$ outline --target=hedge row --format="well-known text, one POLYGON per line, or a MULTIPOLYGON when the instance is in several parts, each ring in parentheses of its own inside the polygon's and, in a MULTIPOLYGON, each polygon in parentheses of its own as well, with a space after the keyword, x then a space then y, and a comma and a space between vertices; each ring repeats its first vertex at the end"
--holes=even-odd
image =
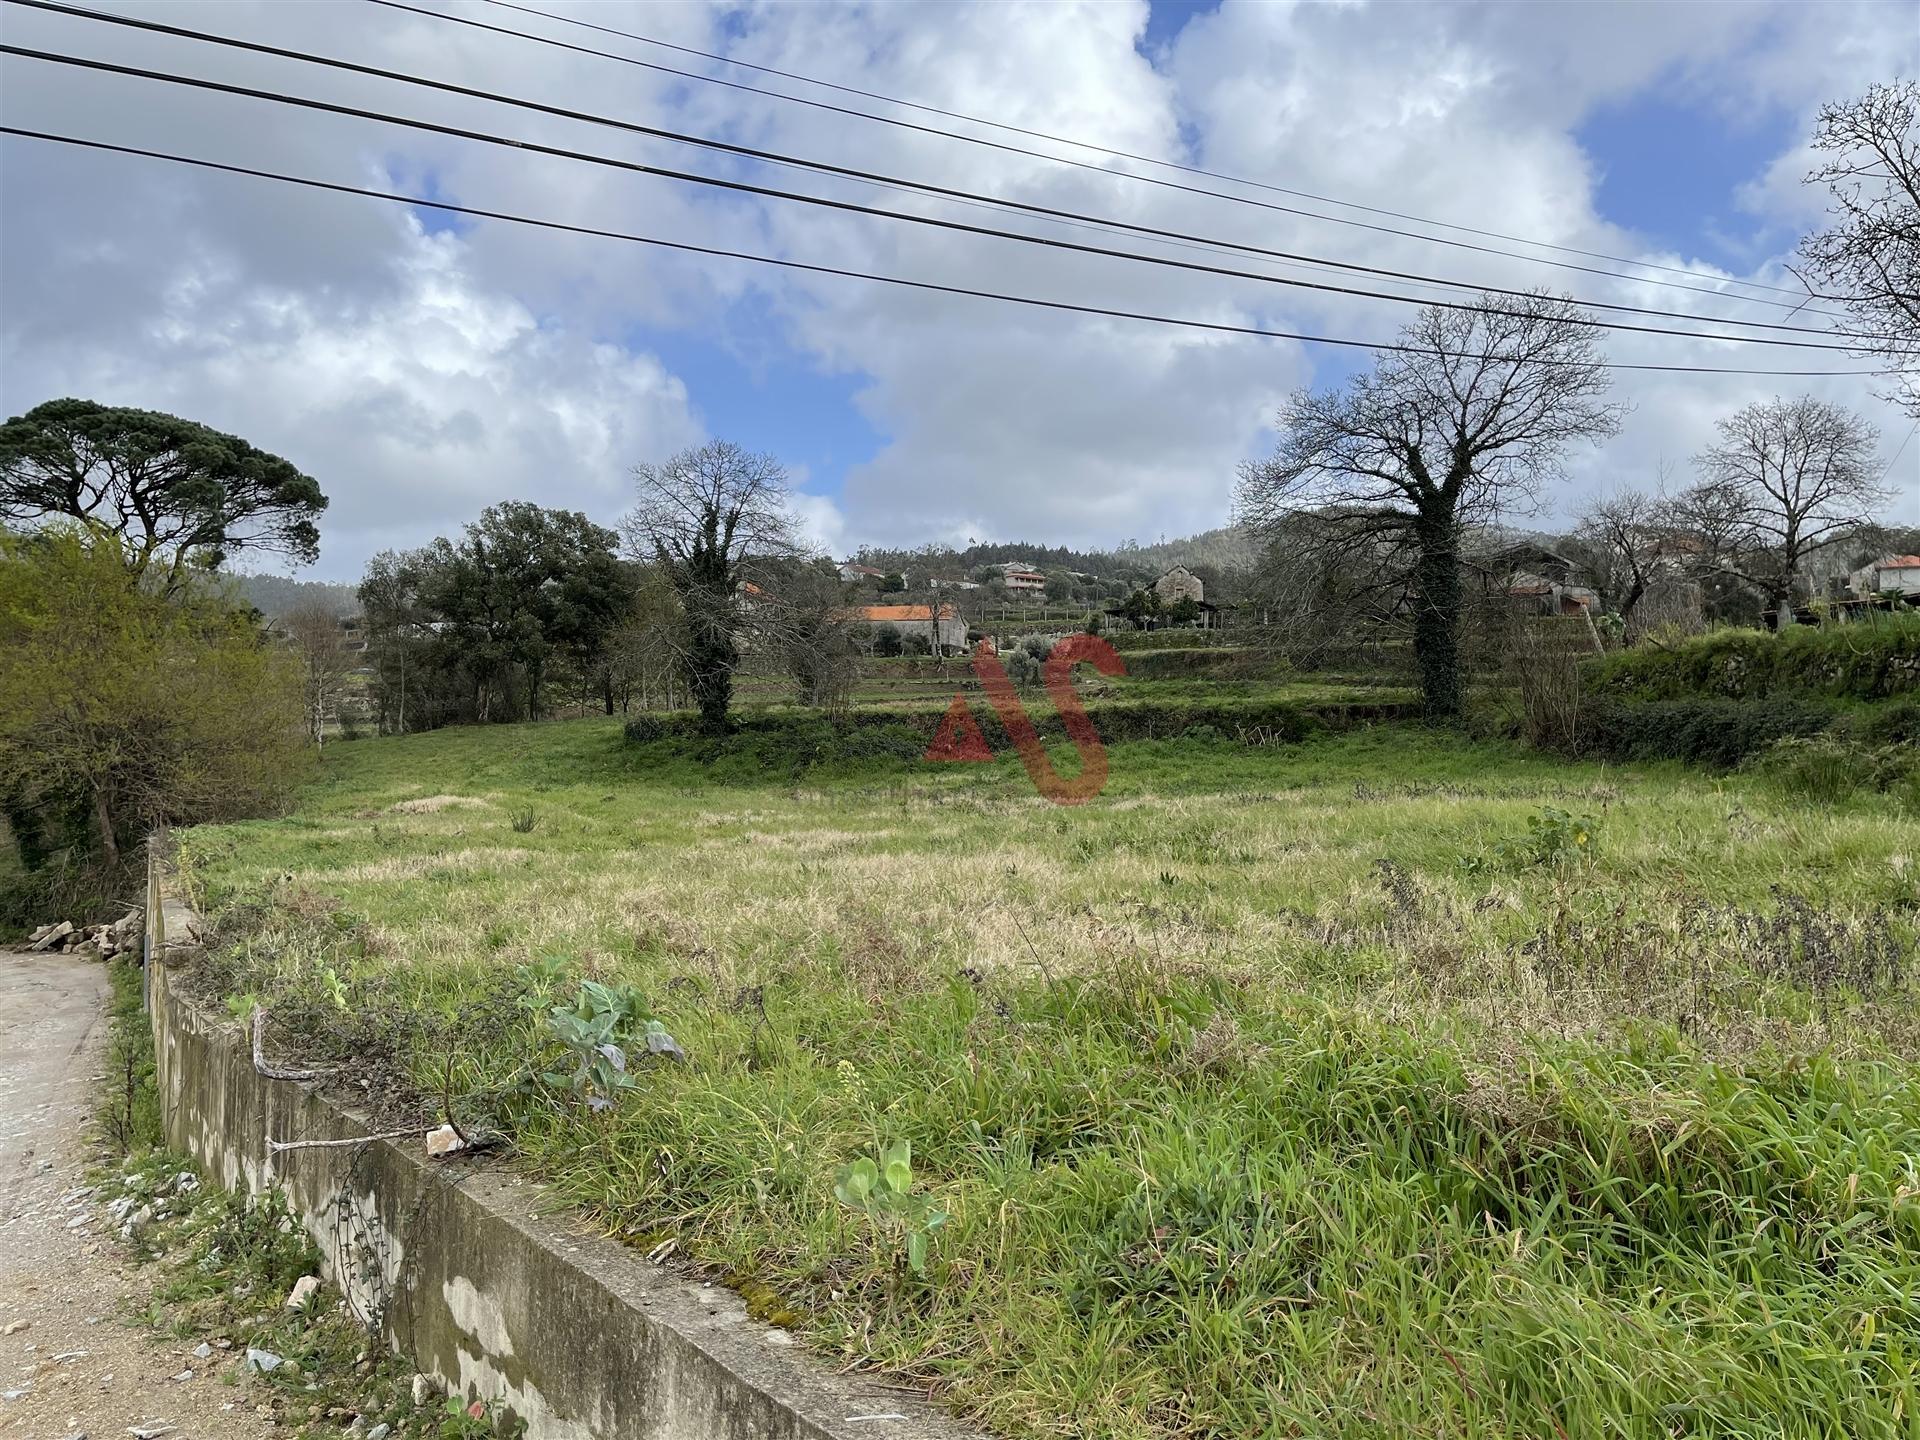
POLYGON ((1594 696, 1618 700, 1754 699, 1798 695, 1854 700, 1884 699, 1920 691, 1920 616, 1898 616, 1861 624, 1795 628, 1782 634, 1733 628, 1693 638, 1671 647, 1642 646, 1589 662, 1582 669, 1583 685, 1594 696))
POLYGON ((1617 760, 1669 760, 1730 769, 1784 741, 1824 735, 1870 747, 1920 746, 1920 698, 1907 698, 1849 710, 1807 699, 1776 698, 1767 700, 1696 699, 1629 703, 1602 700, 1581 717, 1581 753, 1617 760))
POLYGON ((1244 636, 1233 631, 1186 628, 1172 628, 1150 631, 1138 631, 1123 627, 1125 622, 1108 621, 1100 635, 1121 653, 1181 649, 1205 649, 1233 645, 1243 642, 1244 636))
MULTIPOLYGON (((943 710, 857 710, 836 718, 796 711, 750 712, 737 716, 731 733, 717 737, 700 735, 692 712, 634 714, 625 724, 626 741, 662 759, 683 759, 733 772, 769 777, 796 774, 828 764, 920 759, 943 717, 943 710)), ((1299 741, 1326 730, 1414 718, 1418 707, 1407 702, 1365 701, 1316 705, 1262 701, 1129 701, 1093 702, 1085 708, 1104 743, 1175 738, 1190 734, 1231 737, 1256 736, 1264 743, 1299 741)), ((1012 748, 997 715, 983 697, 975 697, 970 710, 990 748, 999 754, 1012 748)), ((1051 709, 1030 710, 1036 730, 1047 741, 1066 737, 1064 723, 1051 709)))

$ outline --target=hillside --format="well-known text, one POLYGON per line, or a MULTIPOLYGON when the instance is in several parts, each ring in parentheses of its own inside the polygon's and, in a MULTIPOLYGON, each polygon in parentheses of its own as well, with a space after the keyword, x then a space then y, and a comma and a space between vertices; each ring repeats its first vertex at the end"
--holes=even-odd
POLYGON ((360 608, 356 587, 352 585, 294 579, 290 577, 265 574, 236 574, 232 578, 242 597, 263 614, 271 618, 283 617, 305 606, 320 605, 342 616, 358 614, 360 608))

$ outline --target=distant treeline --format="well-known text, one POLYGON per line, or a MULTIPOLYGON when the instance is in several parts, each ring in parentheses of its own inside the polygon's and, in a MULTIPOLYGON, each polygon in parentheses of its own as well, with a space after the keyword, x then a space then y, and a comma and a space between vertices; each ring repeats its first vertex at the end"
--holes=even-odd
POLYGON ((963 572, 978 566, 1023 561, 1042 569, 1072 570, 1108 578, 1148 579, 1175 565, 1208 566, 1223 572, 1250 568, 1258 558, 1259 546, 1244 530, 1230 525, 1180 539, 1143 546, 1130 541, 1114 549, 1081 551, 1070 547, 1027 542, 974 543, 963 548, 931 545, 910 549, 863 546, 856 555, 861 562, 886 571, 945 570, 963 572))
POLYGON ((356 585, 304 580, 269 574, 236 574, 232 578, 242 599, 269 619, 279 619, 308 608, 318 608, 342 617, 357 615, 361 608, 356 585))

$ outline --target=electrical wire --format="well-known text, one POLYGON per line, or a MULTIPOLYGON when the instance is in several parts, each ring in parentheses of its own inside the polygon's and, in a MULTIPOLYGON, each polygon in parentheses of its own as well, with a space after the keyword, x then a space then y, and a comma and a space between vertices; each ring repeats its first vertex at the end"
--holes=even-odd
MULTIPOLYGON (((318 54, 45 0, 6 0, 12 4, 139 30, 267 55, 426 88, 797 169, 830 174, 900 191, 920 192, 948 200, 1034 215, 1076 228, 1105 227, 1181 246, 1220 253, 1232 251, 1294 265, 1321 266, 1418 284, 1526 299, 1529 292, 1231 241, 893 176, 685 133, 318 54)), ((1885 337, 1857 335, 1824 327, 1765 322, 1576 298, 1583 308, 1750 329, 1766 329, 1855 340, 1867 344, 1885 337)), ((1406 303, 1444 303, 1406 296, 1380 296, 1378 292, 1353 292, 1372 298, 1394 298, 1406 303)), ((45 59, 49 52, 24 52, 45 59)), ((1247 271, 1221 272, 1244 277, 1247 271)), ((897 212, 874 212, 899 218, 897 212)), ((138 72, 152 79, 156 72, 138 72)))
MULTIPOLYGON (((970 297, 1048 310, 1157 324, 1210 332, 1450 359, 1472 359, 1504 364, 1588 364, 1529 356, 1479 356, 1398 342, 1378 342, 1147 313, 974 288, 770 256, 494 210, 150 149, 2 124, 0 134, 273 181, 324 192, 357 196, 479 219, 487 219, 578 235, 611 239, 704 256, 745 261, 800 272, 856 279, 926 292, 970 297)), ((1796 378, 1877 375, 1873 370, 1787 370, 1608 361, 1591 363, 1597 368, 1618 371, 1750 375, 1796 378)))
MULTIPOLYGON (((596 31, 676 52, 909 109, 1137 162, 1324 204, 1331 204, 1387 217, 1614 263, 1685 275, 1698 273, 1678 267, 1628 258, 1445 221, 1259 181, 1243 177, 908 100, 601 25, 503 0, 482 0, 497 8, 596 31)), ((1731 280, 1735 284, 1798 297, 1799 291, 1760 282, 1731 280)), ((1320 217, 1340 224, 1339 217, 1320 217)))
MULTIPOLYGON (((666 168, 303 96, 13 45, 0 45, 0 54, 373 121, 486 144, 713 188, 1057 250, 1309 291, 1518 319, 1530 318, 1531 311, 1440 299, 1423 300, 1405 295, 1243 270, 993 228, 666 168)), ((1584 315, 1569 315, 1568 322, 1594 328, 1725 343, 1842 352, 1858 351, 1859 345, 1763 336, 1732 335, 1636 324, 1584 315)))
MULTIPOLYGON (((1110 177, 1199 195, 1311 219, 1640 284, 1655 285, 1794 311, 1803 310, 1809 298, 1790 288, 1729 278, 1727 284, 1800 297, 1793 303, 1727 293, 1725 289, 1635 275, 1385 226, 1110 168, 1100 165, 704 74, 395 0, 368 0, 383 7, 602 58, 682 78, 1089 171, 1110 177)), ((1613 256, 1418 217, 1252 181, 1034 131, 780 71, 768 72, 904 106, 1087 148, 1284 194, 1296 195, 1422 223, 1673 274, 1697 274, 1683 268, 1613 256)), ((768 69, 625 31, 498 0, 486 1, 510 10, 756 70, 768 69)), ((1835 316, 1840 312, 1814 309, 1805 313, 1835 316)))

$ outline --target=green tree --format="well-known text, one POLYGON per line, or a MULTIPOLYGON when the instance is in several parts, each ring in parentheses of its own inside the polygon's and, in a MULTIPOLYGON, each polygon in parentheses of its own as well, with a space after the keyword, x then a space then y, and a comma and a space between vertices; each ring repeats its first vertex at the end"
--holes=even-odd
POLYGON ((119 537, 122 561, 137 575, 159 565, 171 589, 193 568, 216 569, 237 551, 274 554, 309 564, 318 554, 317 519, 328 503, 315 481, 286 460, 205 425, 157 412, 64 399, 48 401, 0 426, 0 519, 23 524, 76 519, 119 537))
POLYGON ((114 865, 125 847, 157 823, 194 823, 266 813, 280 806, 303 773, 307 759, 299 679, 293 655, 258 629, 251 611, 201 587, 169 594, 157 577, 141 576, 129 541, 113 531, 73 523, 26 536, 0 535, 0 794, 30 860, 75 845, 114 865))
POLYGON ((441 537, 407 562, 417 576, 418 604, 430 618, 440 665, 461 669, 470 685, 471 718, 483 722, 542 714, 542 692, 556 660, 569 660, 587 670, 602 664, 608 641, 633 604, 636 577, 612 552, 618 536, 581 515, 514 500, 487 508, 457 544, 441 537))
POLYGON ((707 733, 724 733, 728 727, 734 670, 739 658, 739 637, 746 624, 739 598, 745 562, 790 557, 799 554, 786 507, 787 483, 783 466, 771 455, 753 454, 730 442, 719 441, 678 453, 661 464, 636 467, 638 502, 624 524, 634 558, 655 560, 681 600, 685 623, 684 671, 707 733))

